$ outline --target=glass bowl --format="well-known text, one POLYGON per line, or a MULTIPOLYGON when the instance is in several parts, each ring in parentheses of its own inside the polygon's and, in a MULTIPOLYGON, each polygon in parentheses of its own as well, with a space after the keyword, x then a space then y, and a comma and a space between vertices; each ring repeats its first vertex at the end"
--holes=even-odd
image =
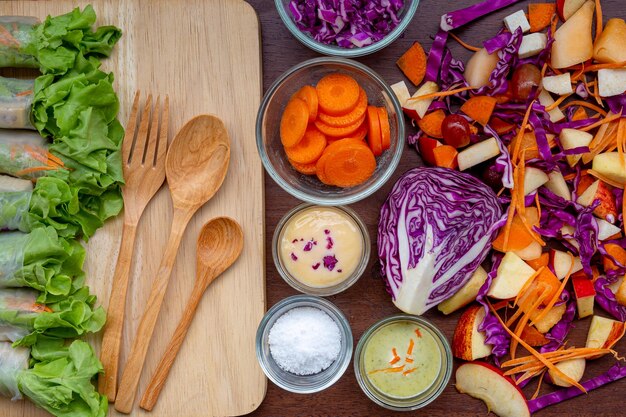
POLYGON ((449 343, 439 329, 430 322, 420 317, 403 314, 398 314, 384 319, 374 324, 363 334, 356 347, 354 358, 354 365, 355 373, 359 386, 368 397, 377 404, 385 408, 396 411, 410 411, 422 408, 434 401, 444 390, 450 379, 453 367, 453 359, 449 343), (433 338, 439 350, 441 361, 441 365, 433 383, 421 392, 411 397, 394 397, 378 389, 370 380, 365 371, 365 353, 368 344, 373 335, 386 326, 396 323, 406 321, 418 324, 421 331, 429 333, 433 338))
POLYGON ((353 349, 353 339, 351 329, 347 319, 339 309, 332 303, 322 298, 308 295, 296 295, 284 299, 272 307, 265 315, 259 325, 256 336, 256 355, 263 372, 272 382, 281 388, 294 393, 305 394, 319 392, 333 385, 344 373, 350 363, 353 349), (270 330, 278 318, 290 310, 299 307, 312 307, 320 309, 329 315, 338 325, 341 335, 341 346, 339 356, 328 368, 316 374, 310 375, 298 375, 287 372, 280 368, 271 356, 268 340, 270 330))
POLYGON ((275 266, 279 273, 286 283, 295 289, 306 294, 321 296, 330 296, 344 291, 354 284, 361 276, 365 271, 370 256, 371 248, 371 243, 367 229, 365 225, 358 215, 350 208, 344 206, 332 207, 344 213, 352 219, 360 230, 362 241, 362 251, 359 263, 353 273, 344 280, 334 285, 326 287, 312 287, 302 282, 293 276, 287 269, 280 254, 280 246, 285 227, 291 218, 298 214, 302 211, 317 206, 313 204, 304 203, 297 206, 284 215, 278 224, 274 232, 272 243, 272 253, 275 266))
POLYGON ((275 5, 280 16, 283 22, 293 36, 306 46, 319 53, 327 55, 343 57, 358 57, 367 55, 381 50, 390 44, 400 36, 406 29, 413 18, 419 4, 419 0, 405 0, 404 6, 397 15, 400 20, 398 25, 380 41, 360 48, 346 48, 335 45, 328 45, 317 41, 308 34, 302 31, 297 27, 293 17, 288 7, 291 0, 275 0, 275 5))
POLYGON ((258 151, 265 169, 273 180, 287 192, 300 200, 321 205, 337 205, 350 204, 366 198, 380 188, 391 176, 399 163, 404 147, 405 129, 401 106, 392 90, 380 76, 366 66, 354 61, 341 58, 316 58, 297 65, 280 76, 269 89, 263 98, 256 121, 256 137, 258 151), (391 147, 377 158, 377 167, 373 174, 366 182, 352 188, 341 188, 322 184, 315 176, 300 174, 289 163, 280 139, 279 130, 282 113, 291 96, 304 85, 315 85, 323 76, 334 72, 344 73, 353 77, 367 93, 370 105, 387 108, 391 132, 391 147))

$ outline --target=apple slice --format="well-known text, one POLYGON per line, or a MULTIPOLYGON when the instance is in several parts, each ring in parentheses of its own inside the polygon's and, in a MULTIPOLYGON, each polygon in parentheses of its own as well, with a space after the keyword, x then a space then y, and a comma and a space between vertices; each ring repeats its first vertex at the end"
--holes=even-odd
POLYGON ((560 321, 566 310, 566 304, 564 303, 554 307, 543 317, 539 321, 535 322, 535 326, 538 331, 545 334, 557 323, 560 321))
POLYGON ((570 257, 570 253, 554 249, 551 249, 549 253, 550 255, 550 262, 558 279, 561 280, 565 277, 572 267, 572 274, 582 269, 582 265, 579 257, 570 257), (573 267, 572 264, 572 258, 573 260, 573 267))
POLYGON ((541 170, 537 168, 531 167, 525 167, 524 184, 524 195, 529 195, 543 185, 548 182, 549 178, 548 175, 541 170))
POLYGON ((549 180, 544 186, 549 190, 556 195, 559 196, 567 201, 571 200, 571 193, 567 184, 563 176, 560 171, 553 171, 548 174, 549 180))
POLYGON ((616 63, 626 61, 626 48, 622 47, 626 44, 626 23, 623 19, 613 18, 608 20, 599 38, 595 40, 593 58, 600 63, 616 63))
POLYGON ((548 76, 543 77, 542 82, 543 88, 548 91, 555 94, 560 95, 571 94, 573 91, 571 83, 571 76, 569 72, 558 75, 548 76))
POLYGON ((456 372, 456 388, 460 393, 464 393, 481 400, 487 405, 488 410, 501 417, 530 417, 530 412, 524 394, 509 377, 505 377, 501 370, 489 364, 479 361, 466 363, 459 366, 456 372))
POLYGON ((485 334, 477 329, 482 322, 485 316, 485 312, 483 306, 473 305, 464 311, 459 320, 455 329, 451 346, 453 355, 458 358, 469 361, 486 357, 492 354, 492 346, 485 343, 485 334))
POLYGON ((490 159, 500 154, 500 149, 494 137, 490 138, 472 145, 460 152, 457 157, 459 169, 461 171, 465 170, 490 159))
MULTIPOLYGON (((559 137, 560 141, 564 149, 567 150, 573 149, 581 147, 588 147, 592 140, 594 136, 586 132, 576 129, 566 128, 561 131, 559 137)), ((572 167, 579 161, 582 156, 582 152, 581 154, 569 155, 566 156, 569 165, 572 167)))
POLYGON ((572 277, 572 284, 577 303, 577 309, 579 318, 583 318, 593 314, 594 300, 596 292, 594 286, 593 281, 585 277, 577 275, 572 277))
POLYGON ((474 301, 480 289, 484 283, 487 277, 487 273, 483 267, 479 266, 470 279, 451 297, 438 304, 438 308, 443 314, 447 315, 467 305, 471 302, 474 301))
POLYGON ((594 203, 595 200, 599 200, 600 204, 594 209, 594 214, 603 219, 611 223, 616 221, 618 214, 616 203, 610 186, 600 180, 597 180, 590 186, 578 197, 577 202, 586 207, 594 203))
POLYGON ((537 242, 533 240, 528 246, 523 249, 513 252, 518 256, 525 261, 534 260, 540 257, 543 249, 541 245, 537 242))
POLYGON ((605 220, 596 218, 597 223, 598 227, 598 233, 597 238, 602 241, 608 239, 617 234, 621 232, 620 228, 610 223, 605 220))
POLYGON ((479 88, 488 84, 490 75, 496 67, 499 60, 498 53, 489 54, 485 48, 483 48, 474 53, 474 54, 468 61, 465 67, 464 76, 469 85, 475 88, 479 88))
MULTIPOLYGON (((414 100, 408 99, 403 106, 404 113, 413 120, 418 121, 425 115, 434 98, 428 98, 426 99, 414 100)), ((419 97, 421 96, 438 92, 439 88, 437 84, 431 81, 427 81, 415 92, 411 98, 419 97)))
POLYGON ((626 89, 626 69, 622 68, 618 68, 614 69, 602 69, 598 70, 598 92, 601 97, 610 97, 622 94, 626 89))
POLYGON ((401 107, 405 108, 404 107, 410 97, 409 91, 404 81, 400 81, 390 86, 390 87, 396 96, 399 102, 401 107))
POLYGON ((436 165, 436 162, 434 153, 434 149, 442 145, 438 140, 431 138, 427 136, 420 136, 418 140, 418 146, 420 155, 425 162, 432 166, 436 165))
POLYGON ((492 283, 488 292, 488 296, 499 299, 507 299, 516 297, 528 279, 534 274, 535 270, 528 265, 518 256, 512 252, 506 252, 497 270, 497 274, 492 283))
POLYGON ((561 19, 561 20, 565 21, 571 17, 585 2, 587 0, 557 0, 556 4, 557 6, 557 13, 561 19))
POLYGON ((626 183, 626 164, 622 164, 618 152, 607 152, 596 155, 593 159, 592 169, 603 176, 617 183, 622 184, 626 183))
MULTIPOLYGON (((572 379, 577 382, 581 380, 584 374, 585 369, 586 365, 586 360, 583 358, 578 358, 576 359, 572 359, 559 362, 554 366, 559 370, 572 379)), ((551 368, 548 373, 553 384, 559 386, 564 387, 568 387, 573 386, 569 382, 562 379, 551 368)))
MULTIPOLYGON (((552 97, 549 92, 542 88, 539 94, 538 99, 541 105, 547 107, 555 103, 554 99, 552 97)), ((558 106, 548 112, 551 122, 556 123, 565 119, 565 115, 558 106)))
MULTIPOLYGON (((593 348, 610 349, 623 337, 626 331, 626 323, 595 315, 592 318, 587 337, 586 343, 585 347, 593 348)), ((587 359, 595 359, 604 355, 598 355, 587 359)))
POLYGON ((551 53, 551 60, 553 68, 564 68, 584 62, 592 58, 593 52, 592 25, 594 13, 595 5, 593 1, 587 1, 571 16, 565 22, 555 33, 551 53))

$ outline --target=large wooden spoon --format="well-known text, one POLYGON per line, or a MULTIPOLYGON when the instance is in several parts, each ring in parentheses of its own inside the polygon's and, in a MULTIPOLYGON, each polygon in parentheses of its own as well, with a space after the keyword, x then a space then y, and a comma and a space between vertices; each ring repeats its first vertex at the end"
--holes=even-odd
POLYGON ((198 238, 197 247, 197 265, 196 280, 187 306, 171 340, 140 402, 140 407, 148 411, 152 410, 156 403, 197 309, 205 291, 212 282, 236 261, 243 249, 243 233, 240 226, 236 221, 226 217, 219 217, 211 220, 204 225, 198 238))
POLYGON ((166 159, 166 176, 174 206, 172 226, 166 248, 158 271, 126 365, 122 375, 114 408, 121 413, 130 413, 132 408, 147 351, 168 284, 178 248, 187 225, 194 213, 218 191, 225 177, 228 168, 230 156, 230 141, 223 122, 217 117, 209 115, 201 115, 190 120, 178 133, 170 145, 166 159))

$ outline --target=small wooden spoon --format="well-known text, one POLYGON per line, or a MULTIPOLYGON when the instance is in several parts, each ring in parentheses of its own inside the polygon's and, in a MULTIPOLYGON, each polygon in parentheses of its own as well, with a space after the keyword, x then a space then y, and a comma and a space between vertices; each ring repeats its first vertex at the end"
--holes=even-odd
POLYGON ((196 280, 187 307, 163 356, 140 402, 140 407, 148 411, 152 411, 168 376, 175 359, 189 328, 196 311, 205 291, 210 284, 237 260, 243 248, 243 233, 239 224, 235 221, 226 217, 219 217, 211 220, 204 225, 198 238, 197 247, 197 267, 196 280))
POLYGON ((115 407, 117 411, 128 414, 132 408, 147 351, 166 291, 181 240, 187 225, 194 213, 218 191, 226 175, 230 157, 230 143, 227 131, 222 121, 214 115, 200 115, 190 120, 178 133, 170 145, 166 159, 166 176, 173 202, 174 210, 170 236, 155 279, 127 362, 119 386, 115 407))

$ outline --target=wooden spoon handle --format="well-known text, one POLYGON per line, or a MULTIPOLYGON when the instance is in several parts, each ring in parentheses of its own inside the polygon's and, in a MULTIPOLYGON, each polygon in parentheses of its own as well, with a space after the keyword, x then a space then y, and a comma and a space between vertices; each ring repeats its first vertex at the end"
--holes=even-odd
POLYGON ((187 225, 195 210, 181 209, 175 209, 172 226, 166 249, 160 264, 159 270, 152 286, 151 292, 134 341, 131 350, 130 355, 122 375, 114 408, 121 413, 129 414, 132 409, 133 404, 148 348, 156 323, 166 291, 181 240, 187 225))
POLYGON ((148 411, 152 411, 159 397, 161 391, 164 386, 169 373, 187 333, 206 287, 197 282, 193 289, 185 311, 156 370, 140 402, 140 407, 148 411))
POLYGON ((125 221, 123 227, 121 241, 107 313, 107 321, 103 337, 101 351, 101 359, 105 374, 99 378, 99 389, 101 393, 107 396, 110 402, 114 402, 116 397, 119 360, 127 292, 129 280, 129 276, 137 228, 137 224, 125 221))

